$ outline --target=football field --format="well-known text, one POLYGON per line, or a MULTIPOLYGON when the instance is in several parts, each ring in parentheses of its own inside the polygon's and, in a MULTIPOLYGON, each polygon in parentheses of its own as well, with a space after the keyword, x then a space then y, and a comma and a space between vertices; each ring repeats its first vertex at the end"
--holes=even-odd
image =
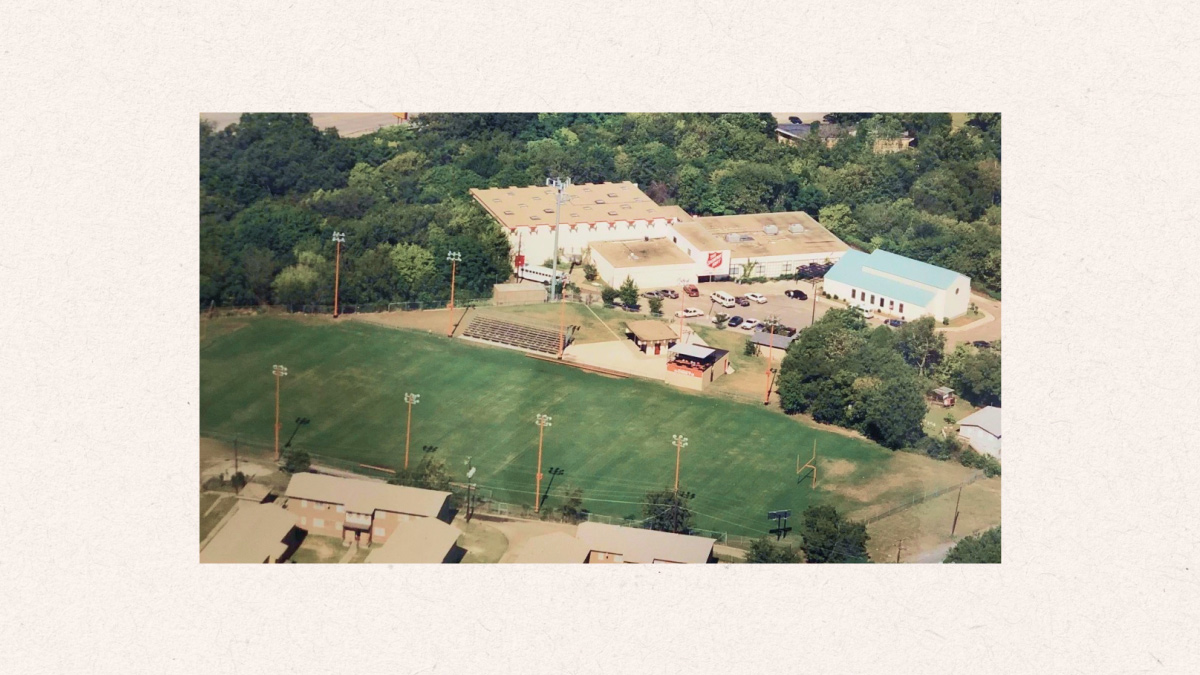
POLYGON ((762 406, 686 393, 656 382, 611 378, 529 358, 522 353, 418 332, 386 328, 357 321, 263 316, 208 319, 200 354, 200 434, 232 438, 264 448, 271 444, 274 409, 273 363, 289 368, 282 382, 281 437, 319 457, 396 468, 404 459, 406 391, 421 395, 412 411, 411 463, 424 460, 423 445, 437 446, 436 457, 446 462, 456 481, 464 481, 468 455, 478 468, 475 481, 497 501, 532 505, 538 438, 535 414, 544 412, 554 419, 545 434, 542 489, 546 491, 551 466, 566 471, 554 480, 543 508, 557 508, 566 485, 582 487, 586 508, 603 515, 640 518, 645 493, 672 485, 675 467, 674 433, 690 438, 682 459, 680 488, 695 493, 696 526, 751 537, 773 526, 764 516, 768 510, 791 509, 798 515, 809 503, 828 503, 861 516, 879 512, 920 492, 954 483, 970 474, 965 468, 883 448, 849 436, 821 431, 762 406), (814 492, 808 477, 797 481, 795 460, 808 461, 816 439, 818 447, 819 484, 814 492))

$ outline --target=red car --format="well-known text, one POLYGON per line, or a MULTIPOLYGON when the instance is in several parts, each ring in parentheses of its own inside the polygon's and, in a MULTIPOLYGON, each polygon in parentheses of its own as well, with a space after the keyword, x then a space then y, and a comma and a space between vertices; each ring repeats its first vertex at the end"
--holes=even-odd
POLYGON ((683 287, 684 293, 690 297, 699 297, 699 291, 697 287, 692 284, 688 284, 683 287))

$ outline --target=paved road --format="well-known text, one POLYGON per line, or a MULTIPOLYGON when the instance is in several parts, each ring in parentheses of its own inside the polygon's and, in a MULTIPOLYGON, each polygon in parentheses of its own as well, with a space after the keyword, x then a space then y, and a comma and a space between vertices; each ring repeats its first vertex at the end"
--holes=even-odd
POLYGON ((913 563, 938 564, 942 563, 948 552, 956 544, 953 542, 949 542, 921 554, 904 562, 913 563))

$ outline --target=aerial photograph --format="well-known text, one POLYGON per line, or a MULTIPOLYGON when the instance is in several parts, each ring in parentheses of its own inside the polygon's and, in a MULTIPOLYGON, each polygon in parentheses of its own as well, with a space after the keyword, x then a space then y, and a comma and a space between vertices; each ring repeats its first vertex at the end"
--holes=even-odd
POLYGON ((1001 563, 1001 117, 995 113, 419 113, 199 113, 199 559, 201 563, 534 563, 1001 563))

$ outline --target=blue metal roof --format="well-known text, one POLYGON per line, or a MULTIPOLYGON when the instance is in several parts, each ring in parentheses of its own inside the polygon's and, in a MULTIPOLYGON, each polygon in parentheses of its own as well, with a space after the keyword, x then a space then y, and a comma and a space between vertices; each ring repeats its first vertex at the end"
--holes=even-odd
MULTIPOLYGON (((922 307, 927 306, 934 296, 933 292, 865 271, 863 267, 874 267, 875 257, 856 251, 851 250, 846 252, 832 268, 825 275, 825 279, 839 282, 901 302, 905 302, 922 307)), ((891 269, 883 269, 892 274, 901 275, 891 269)))
POLYGON ((944 290, 949 289, 960 275, 959 273, 882 250, 877 248, 870 256, 867 267, 944 290))

